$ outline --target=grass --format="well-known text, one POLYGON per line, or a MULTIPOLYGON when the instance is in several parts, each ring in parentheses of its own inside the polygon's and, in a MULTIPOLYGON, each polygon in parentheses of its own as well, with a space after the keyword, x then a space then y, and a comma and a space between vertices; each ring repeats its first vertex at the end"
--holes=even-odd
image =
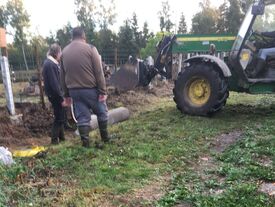
MULTIPOLYGON (((220 113, 211 118, 187 116, 179 113, 170 99, 164 98, 160 99, 135 116, 129 121, 113 126, 110 130, 118 139, 114 142, 106 146, 104 150, 84 149, 80 146, 79 138, 58 146, 50 148, 46 158, 16 159, 16 164, 9 168, 0 166, 0 206, 109 206, 173 206, 179 204, 207 207, 232 206, 274 206, 274 199, 258 191, 260 182, 274 182, 275 178, 273 161, 275 156, 274 136, 275 128, 274 124, 275 114, 275 109, 272 103, 275 99, 273 96, 254 96, 232 93, 224 110, 220 113), (165 193, 159 201, 148 201, 135 198, 134 194, 136 190, 148 187, 155 180, 168 175, 170 181, 165 193), (214 152, 212 145, 221 134, 228 133, 236 130, 241 131, 241 139, 221 153, 214 152), (211 163, 205 166, 200 164, 202 156, 211 158, 211 163)), ((90 137, 99 138, 98 132, 92 132, 90 137)))

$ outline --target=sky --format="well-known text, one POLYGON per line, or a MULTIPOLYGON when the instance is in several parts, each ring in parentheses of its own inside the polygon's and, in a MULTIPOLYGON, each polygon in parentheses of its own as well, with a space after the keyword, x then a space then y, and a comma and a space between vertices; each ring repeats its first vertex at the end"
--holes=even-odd
MULTIPOLYGON (((48 36, 52 30, 54 34, 55 31, 62 27, 69 22, 71 23, 73 27, 77 25, 77 21, 75 13, 74 4, 74 0, 23 0, 25 8, 30 15, 31 23, 31 32, 35 34, 39 34, 43 36, 48 36)), ((146 20, 152 33, 153 32, 159 31, 159 24, 158 13, 161 9, 161 4, 162 0, 115 0, 116 4, 116 14, 117 12, 116 22, 111 29, 117 32, 119 28, 127 18, 131 18, 134 11, 137 15, 140 28, 146 20)), ((172 14, 171 19, 178 24, 181 12, 185 15, 186 19, 189 28, 190 30, 191 20, 194 14, 199 11, 199 2, 203 0, 168 0, 171 7, 172 14)), ((210 0, 213 6, 218 6, 222 1, 220 0, 210 0)), ((109 0, 104 0, 107 2, 109 0)))

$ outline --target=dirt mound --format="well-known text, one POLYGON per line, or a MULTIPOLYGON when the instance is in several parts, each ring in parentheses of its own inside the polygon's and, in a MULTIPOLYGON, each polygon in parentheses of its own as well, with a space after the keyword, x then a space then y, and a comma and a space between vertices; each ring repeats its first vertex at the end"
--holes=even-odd
POLYGON ((122 106, 126 107, 133 113, 137 112, 140 108, 140 107, 144 107, 155 100, 154 98, 161 97, 168 97, 172 96, 172 92, 173 84, 168 82, 163 81, 160 83, 155 83, 152 88, 146 87, 148 88, 136 88, 135 90, 123 92, 120 92, 115 89, 110 87, 108 90, 108 95, 107 104, 110 109, 122 106))
POLYGON ((0 146, 5 146, 15 148, 13 147, 19 146, 32 145, 36 145, 40 144, 46 140, 41 140, 37 139, 47 136, 47 135, 51 126, 52 118, 52 114, 49 109, 43 110, 39 104, 25 103, 15 104, 17 114, 22 114, 22 123, 13 123, 10 118, 8 111, 5 107, 0 107, 0 146))
POLYGON ((30 104, 28 103, 24 108, 24 104, 22 108, 21 107, 21 112, 23 115, 22 120, 23 118, 23 123, 26 129, 37 136, 42 135, 44 135, 48 133, 51 127, 53 118, 53 115, 51 110, 46 108, 47 109, 42 109, 40 105, 36 104, 30 104))
POLYGON ((13 138, 18 138, 23 139, 27 137, 31 137, 31 133, 28 130, 27 131, 23 125, 16 125, 12 123, 10 117, 9 119, 9 114, 6 108, 1 107, 0 110, 0 145, 8 146, 14 144, 18 143, 18 140, 13 138))

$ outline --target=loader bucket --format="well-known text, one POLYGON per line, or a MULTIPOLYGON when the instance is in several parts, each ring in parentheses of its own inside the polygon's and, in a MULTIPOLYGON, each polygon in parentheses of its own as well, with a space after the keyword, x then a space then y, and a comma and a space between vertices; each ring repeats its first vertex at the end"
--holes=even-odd
POLYGON ((136 65, 128 64, 124 64, 126 65, 122 65, 120 69, 111 76, 110 80, 110 84, 117 88, 120 91, 127 91, 135 89, 138 85, 139 81, 137 73, 137 69, 136 65))

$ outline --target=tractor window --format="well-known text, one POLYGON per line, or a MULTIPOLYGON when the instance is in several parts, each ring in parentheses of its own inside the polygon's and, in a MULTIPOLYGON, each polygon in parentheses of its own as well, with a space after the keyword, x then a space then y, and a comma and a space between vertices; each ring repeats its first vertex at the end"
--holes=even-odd
POLYGON ((256 20, 253 26, 253 30, 256 31, 256 30, 260 32, 271 31, 275 31, 275 6, 274 4, 272 5, 267 5, 265 8, 265 14, 261 16, 257 16, 256 19, 256 20))

